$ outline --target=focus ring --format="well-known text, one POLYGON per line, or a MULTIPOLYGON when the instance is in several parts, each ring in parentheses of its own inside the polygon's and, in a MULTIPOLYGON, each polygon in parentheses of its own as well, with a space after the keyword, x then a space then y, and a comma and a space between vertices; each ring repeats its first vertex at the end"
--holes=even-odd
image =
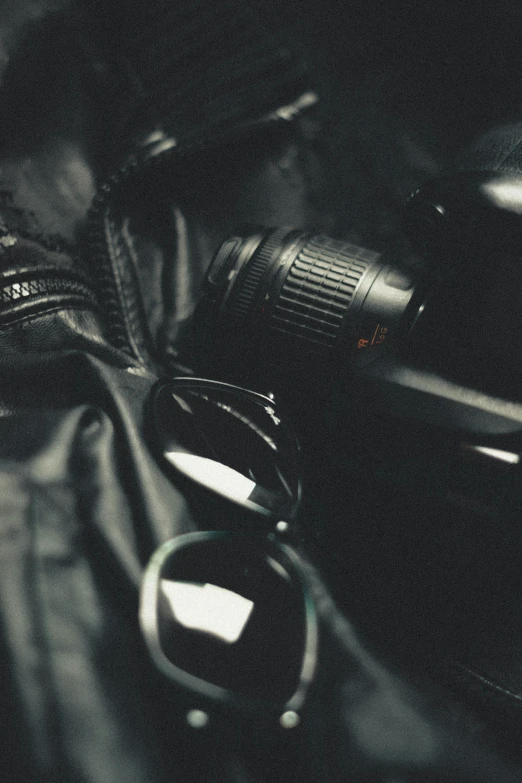
POLYGON ((288 233, 288 229, 277 229, 270 234, 261 244, 248 264, 243 280, 235 286, 235 290, 232 294, 228 306, 229 312, 241 317, 247 316, 259 291, 259 285, 266 269, 275 255, 281 251, 281 245, 284 238, 288 233))
POLYGON ((349 243, 331 239, 321 235, 315 235, 301 249, 291 267, 281 288, 271 314, 270 327, 321 347, 332 347, 336 339, 360 281, 368 269, 378 258, 378 254, 349 243))

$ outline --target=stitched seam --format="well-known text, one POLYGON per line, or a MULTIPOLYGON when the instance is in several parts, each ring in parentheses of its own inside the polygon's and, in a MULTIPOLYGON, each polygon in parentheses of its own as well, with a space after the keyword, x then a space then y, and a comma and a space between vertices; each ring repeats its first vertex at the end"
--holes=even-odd
POLYGON ((501 164, 500 164, 496 167, 495 172, 499 172, 514 173, 520 175, 520 168, 517 166, 510 166, 509 164, 505 166, 501 164))
POLYGON ((515 693, 475 671, 462 664, 454 663, 453 666, 460 671, 466 674, 473 679, 478 681, 492 689, 518 702, 522 703, 522 696, 515 693))
POLYGON ((133 306, 128 308, 129 325, 133 331, 135 340, 140 353, 140 357, 145 366, 150 366, 149 351, 147 347, 145 318, 142 298, 141 285, 138 270, 138 260, 131 239, 128 228, 128 217, 125 222, 121 225, 118 235, 119 241, 127 255, 125 268, 128 270, 127 279, 132 295, 133 306))
POLYGON ((110 217, 106 213, 106 235, 110 253, 115 284, 119 298, 119 302, 124 321, 127 337, 132 347, 133 352, 136 358, 145 366, 149 364, 144 357, 136 335, 132 329, 131 312, 129 308, 127 294, 124 290, 125 283, 120 263, 121 253, 121 248, 115 239, 116 230, 112 230, 110 217))
POLYGON ((522 142, 522 140, 518 140, 513 146, 495 166, 500 167, 515 150, 521 146, 522 142))
POLYGON ((23 322, 34 320, 43 316, 59 312, 72 310, 77 311, 87 310, 92 312, 95 308, 85 303, 83 306, 70 304, 70 306, 58 305, 51 308, 26 315, 17 317, 15 316, 11 322, 0 323, 0 338, 2 331, 12 329, 19 324, 23 322))

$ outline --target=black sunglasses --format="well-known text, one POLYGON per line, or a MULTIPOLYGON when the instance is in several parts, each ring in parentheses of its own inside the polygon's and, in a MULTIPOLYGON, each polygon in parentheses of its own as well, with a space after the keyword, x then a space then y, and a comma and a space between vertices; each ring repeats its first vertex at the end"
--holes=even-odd
MULTIPOLYGON (((164 543, 150 559, 143 582, 140 613, 141 626, 151 657, 161 672, 187 692, 194 707, 187 712, 187 721, 194 726, 204 725, 213 706, 229 707, 246 716, 272 716, 284 728, 297 727, 316 666, 318 638, 317 615, 304 562, 297 549, 289 543, 301 496, 298 441, 289 425, 284 422, 272 398, 222 382, 193 378, 164 379, 154 385, 148 401, 149 430, 158 456, 173 478, 191 484, 193 491, 209 492, 243 513, 245 528, 184 534, 164 543), (252 530, 252 517, 263 523, 252 530)), ((213 520, 198 520, 206 527, 214 527, 213 520)))
POLYGON ((226 383, 189 377, 159 380, 152 388, 147 404, 148 411, 147 420, 151 446, 164 468, 177 483, 181 481, 190 496, 208 490, 215 507, 217 494, 230 509, 237 508, 257 519, 293 521, 301 500, 299 444, 291 428, 278 411, 275 401, 270 397, 226 383), (197 486, 198 493, 191 491, 197 486))

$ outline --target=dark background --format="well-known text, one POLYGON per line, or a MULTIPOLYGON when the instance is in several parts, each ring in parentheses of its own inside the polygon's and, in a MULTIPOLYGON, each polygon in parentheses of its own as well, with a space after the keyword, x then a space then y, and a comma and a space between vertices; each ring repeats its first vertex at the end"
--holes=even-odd
MULTIPOLYGON (((474 2, 460 3, 396 0, 386 3, 373 0, 287 1, 257 0, 270 26, 281 28, 290 43, 299 48, 310 66, 324 102, 323 146, 330 159, 330 175, 343 230, 357 231, 364 240, 376 242, 389 231, 404 197, 420 182, 439 173, 475 137, 488 128, 521 115, 521 12, 518 2, 474 2)), ((57 134, 79 140, 83 155, 85 138, 102 148, 110 144, 111 108, 96 96, 96 86, 79 54, 89 50, 88 35, 81 31, 81 47, 65 22, 71 9, 86 8, 68 0, 2 0, 0 7, 0 65, 4 74, 4 95, 0 108, 0 140, 4 158, 34 155, 34 149, 57 134), (5 80, 7 61, 17 54, 5 80), (67 8, 63 18, 53 12, 67 8)), ((63 174, 81 212, 92 196, 92 183, 86 175, 80 188, 77 173, 75 185, 63 174)), ((124 20, 127 3, 113 4, 124 20)), ((3 165, 4 181, 10 186, 9 166, 3 165)))

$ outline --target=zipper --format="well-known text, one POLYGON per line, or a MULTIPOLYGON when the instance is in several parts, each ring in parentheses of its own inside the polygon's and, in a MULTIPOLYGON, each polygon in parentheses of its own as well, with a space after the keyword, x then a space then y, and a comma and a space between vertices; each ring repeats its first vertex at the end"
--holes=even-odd
POLYGON ((97 312, 99 307, 96 295, 88 280, 72 270, 58 269, 52 267, 24 270, 13 270, 13 274, 7 273, 0 274, 0 325, 9 324, 23 317, 35 314, 43 314, 58 307, 87 307, 97 312))
MULTIPOLYGON (((124 198, 126 190, 144 175, 151 176, 167 163, 201 152, 216 148, 224 144, 232 144, 234 140, 263 127, 287 124, 303 111, 316 103, 318 98, 315 92, 305 92, 292 102, 260 118, 218 129, 206 128, 205 132, 184 140, 182 145, 173 137, 168 137, 160 131, 154 131, 142 144, 141 149, 129 156, 124 164, 100 186, 91 206, 87 222, 87 243, 88 265, 93 271, 99 302, 106 316, 107 338, 112 345, 143 365, 150 366, 150 360, 139 347, 131 332, 123 303, 116 260, 120 251, 111 221, 111 208, 124 198), (210 134, 213 140, 208 140, 210 134)), ((138 279, 136 281, 136 303, 142 302, 138 279)), ((155 350, 149 346, 148 351, 154 360, 161 364, 161 357, 154 356, 155 350)))

